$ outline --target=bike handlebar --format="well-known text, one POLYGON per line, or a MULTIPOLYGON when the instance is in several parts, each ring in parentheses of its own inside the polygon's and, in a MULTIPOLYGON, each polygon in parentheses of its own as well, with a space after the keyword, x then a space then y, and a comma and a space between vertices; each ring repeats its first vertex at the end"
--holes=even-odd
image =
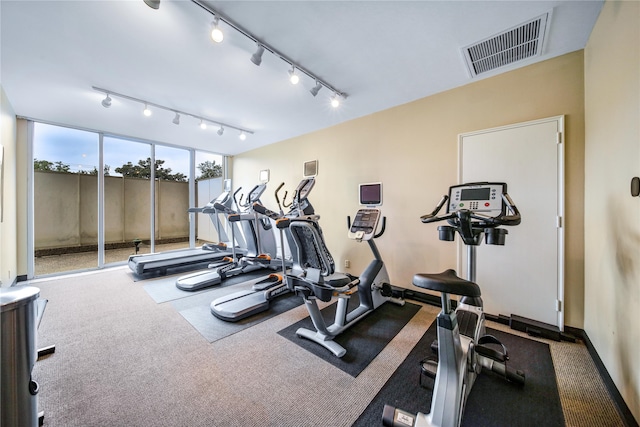
POLYGON ((511 214, 509 215, 499 215, 495 217, 491 217, 477 214, 470 210, 466 209, 458 210, 442 216, 437 216, 438 213, 448 200, 448 196, 444 195, 432 213, 423 215, 420 218, 423 223, 428 223, 437 222, 445 220, 459 220, 463 217, 470 219, 477 220, 476 222, 470 221, 474 227, 491 228, 504 225, 509 226, 514 226, 520 224, 521 220, 521 216, 519 211, 507 193, 502 193, 502 199, 511 214))

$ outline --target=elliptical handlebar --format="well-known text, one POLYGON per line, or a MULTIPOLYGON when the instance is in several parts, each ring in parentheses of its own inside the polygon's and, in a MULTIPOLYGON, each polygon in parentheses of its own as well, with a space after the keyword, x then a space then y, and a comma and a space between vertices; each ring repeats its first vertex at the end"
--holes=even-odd
MULTIPOLYGON (((233 198, 235 203, 238 208, 240 205, 237 198, 237 194, 241 191, 242 187, 239 187, 233 194, 233 198)), ((241 197, 242 199, 242 194, 241 197)))
POLYGON ((274 211, 268 209, 259 203, 255 201, 252 206, 254 211, 262 215, 274 220, 278 229, 286 228, 290 225, 291 219, 286 217, 285 216, 274 211))

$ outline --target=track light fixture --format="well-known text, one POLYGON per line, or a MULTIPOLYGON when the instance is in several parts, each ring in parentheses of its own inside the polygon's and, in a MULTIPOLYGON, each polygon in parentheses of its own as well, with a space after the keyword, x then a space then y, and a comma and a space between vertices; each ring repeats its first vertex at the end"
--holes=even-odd
POLYGON ((219 27, 219 19, 216 15, 213 22, 212 21, 212 26, 211 37, 214 42, 218 43, 222 42, 224 38, 224 34, 222 32, 219 27))
POLYGON ((160 4, 160 0, 144 0, 144 3, 148 6, 153 9, 159 9, 160 4))
POLYGON ((297 75, 295 66, 292 65, 292 69, 290 71, 289 69, 290 82, 295 85, 298 84, 300 79, 299 78, 298 73, 297 75))
POLYGON ((316 79, 316 84, 311 90, 310 88, 310 93, 315 97, 322 88, 322 84, 318 81, 316 79))
POLYGON ((255 65, 260 66, 262 61, 262 56, 264 52, 265 49, 259 44, 257 44, 257 48, 256 52, 252 55, 250 59, 255 65))
POLYGON ((239 139, 243 141, 246 140, 246 135, 244 131, 241 131, 239 137, 239 139))
MULTIPOLYGON (((258 46, 256 51, 250 58, 254 64, 259 66, 261 64, 262 56, 265 50, 287 63, 293 68, 289 72, 292 84, 297 84, 300 79, 300 73, 304 74, 316 82, 316 85, 309 91, 314 97, 322 87, 326 87, 331 92, 338 95, 343 100, 347 98, 347 94, 338 90, 327 82, 320 79, 312 73, 298 65, 294 65, 294 61, 289 58, 269 45, 263 42, 246 30, 228 18, 222 15, 201 0, 190 0, 194 3, 210 14, 214 16, 214 32, 218 27, 219 20, 223 22, 228 26, 232 28, 252 41, 258 46)), ((217 42, 222 41, 222 33, 220 30, 220 40, 217 42)))
POLYGON ((115 92, 107 89, 92 86, 92 89, 105 94, 106 98, 102 100, 102 105, 107 107, 106 102, 107 98, 109 100, 108 105, 111 105, 111 97, 116 97, 139 103, 144 105, 143 114, 148 117, 153 113, 149 108, 149 106, 159 109, 173 112, 175 115, 172 121, 176 126, 180 124, 181 115, 191 117, 200 121, 200 126, 203 130, 207 128, 207 123, 210 123, 220 127, 217 132, 221 137, 224 132, 224 128, 234 129, 240 132, 243 140, 246 138, 247 134, 253 134, 253 131, 235 126, 210 118, 197 115, 167 107, 144 100, 115 92))
POLYGON ((103 101, 101 103, 103 107, 108 108, 111 106, 112 100, 109 95, 108 93, 107 95, 103 101))
POLYGON ((330 102, 331 102, 331 106, 334 108, 338 108, 340 105, 340 95, 337 93, 335 93, 330 102))

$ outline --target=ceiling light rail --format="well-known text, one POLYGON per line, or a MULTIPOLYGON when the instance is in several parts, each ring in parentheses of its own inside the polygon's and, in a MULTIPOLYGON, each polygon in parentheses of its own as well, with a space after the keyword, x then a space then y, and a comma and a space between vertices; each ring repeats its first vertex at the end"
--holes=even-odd
POLYGON ((172 121, 175 125, 180 125, 180 115, 192 117, 200 121, 199 125, 203 130, 207 127, 206 122, 219 126, 218 135, 222 136, 225 129, 232 129, 237 130, 240 134, 240 138, 244 140, 247 134, 254 134, 254 132, 248 129, 235 126, 213 119, 190 113, 173 108, 168 107, 127 95, 119 93, 106 89, 94 86, 91 86, 93 90, 106 94, 106 98, 102 101, 102 105, 106 108, 110 108, 112 97, 122 98, 142 104, 145 106, 144 112, 145 116, 149 116, 152 114, 148 107, 152 107, 176 113, 172 121))
POLYGON ((347 98, 347 94, 340 91, 325 81, 320 79, 308 70, 302 67, 286 56, 262 41, 234 22, 225 16, 221 14, 203 2, 198 0, 190 0, 215 17, 214 21, 217 30, 219 29, 218 24, 220 20, 252 41, 257 45, 257 51, 251 56, 251 61, 259 67, 262 59, 262 55, 265 50, 269 52, 282 60, 292 67, 291 69, 297 72, 305 74, 315 82, 315 86, 310 91, 314 98, 322 87, 326 87, 329 91, 333 92, 334 98, 338 98, 343 100, 347 98))

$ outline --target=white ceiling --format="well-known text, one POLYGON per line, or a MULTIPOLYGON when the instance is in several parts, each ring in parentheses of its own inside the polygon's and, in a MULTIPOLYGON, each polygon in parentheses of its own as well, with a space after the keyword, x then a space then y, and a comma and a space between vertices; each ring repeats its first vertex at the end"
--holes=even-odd
MULTIPOLYGON (((517 68, 584 48, 604 1, 209 1, 203 2, 349 97, 337 110, 328 105, 330 92, 324 87, 315 99, 308 91, 315 83, 305 76, 296 87, 287 82, 289 64, 265 51, 260 68, 248 60, 255 50, 254 43, 222 22, 226 40, 216 45, 208 36, 213 16, 193 2, 162 0, 159 10, 150 9, 142 0, 112 1, 0 1, 1 32, 0 81, 16 114, 38 120, 232 155, 314 131, 473 82, 467 69, 460 49, 552 10, 547 38, 542 55, 518 64, 517 68), (172 124, 174 113, 157 109, 149 119, 141 115, 142 105, 116 97, 108 110, 100 105, 104 95, 91 89, 96 86, 256 132, 241 142, 236 131, 227 130, 221 137, 216 134, 217 126, 202 130, 197 119, 183 116, 179 126, 172 124)), ((515 69, 515 65, 498 72, 515 69)))

